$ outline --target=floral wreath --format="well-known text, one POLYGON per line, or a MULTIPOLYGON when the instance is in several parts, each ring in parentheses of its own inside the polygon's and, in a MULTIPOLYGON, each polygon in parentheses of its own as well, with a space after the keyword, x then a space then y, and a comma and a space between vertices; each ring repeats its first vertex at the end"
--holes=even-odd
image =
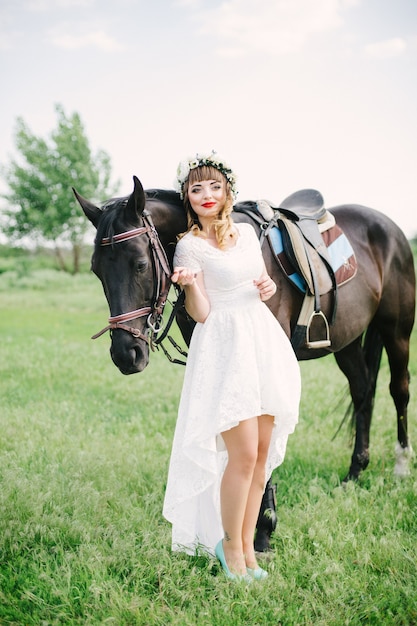
POLYGON ((225 160, 223 159, 213 150, 211 153, 203 154, 197 153, 195 157, 188 158, 180 162, 177 169, 177 175, 174 184, 175 189, 181 196, 183 199, 183 190, 184 184, 188 178, 191 170, 201 166, 212 166, 221 172, 229 183, 234 197, 237 195, 236 184, 237 177, 225 160))

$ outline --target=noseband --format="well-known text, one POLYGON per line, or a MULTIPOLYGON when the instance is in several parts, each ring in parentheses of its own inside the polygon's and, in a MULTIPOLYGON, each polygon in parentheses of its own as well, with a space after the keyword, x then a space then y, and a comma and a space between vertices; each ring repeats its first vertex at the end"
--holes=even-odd
POLYGON ((170 278, 171 274, 168 259, 160 241, 158 233, 153 223, 150 213, 145 209, 142 214, 144 226, 140 227, 111 236, 103 238, 100 243, 101 246, 109 246, 135 238, 144 234, 148 236, 152 252, 155 286, 153 305, 115 316, 109 317, 108 325, 91 338, 96 339, 108 331, 119 329, 125 330, 137 338, 141 338, 152 346, 152 339, 163 327, 162 318, 164 307, 166 303, 171 282, 170 278), (148 333, 144 334, 136 328, 125 324, 127 322, 147 316, 148 333))

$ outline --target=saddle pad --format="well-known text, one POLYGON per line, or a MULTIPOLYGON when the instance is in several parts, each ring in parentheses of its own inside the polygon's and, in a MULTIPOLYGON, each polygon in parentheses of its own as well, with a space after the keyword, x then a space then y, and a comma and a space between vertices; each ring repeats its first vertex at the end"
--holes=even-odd
POLYGON ((322 236, 330 257, 333 270, 335 274, 337 286, 341 286, 356 275, 357 269, 357 260, 353 249, 347 237, 339 226, 336 223, 332 228, 322 233, 322 236))
MULTIPOLYGON (((357 271, 357 261, 352 246, 340 227, 336 224, 332 227, 321 234, 328 251, 337 286, 341 286, 349 280, 354 277, 357 271)), ((274 227, 268 232, 268 237, 279 264, 287 277, 299 291, 306 294, 307 288, 306 281, 294 268, 290 262, 284 250, 282 235, 278 227, 274 227)))

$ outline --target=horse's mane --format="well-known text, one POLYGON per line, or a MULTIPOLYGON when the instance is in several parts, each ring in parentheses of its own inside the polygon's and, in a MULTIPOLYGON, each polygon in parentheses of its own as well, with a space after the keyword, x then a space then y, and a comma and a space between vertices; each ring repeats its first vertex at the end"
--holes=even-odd
POLYGON ((149 199, 153 199, 168 203, 172 205, 183 207, 183 202, 179 194, 173 190, 165 189, 150 189, 145 191, 146 197, 149 199))
POLYGON ((128 203, 129 196, 124 196, 126 197, 113 198, 106 201, 101 207, 102 215, 98 224, 95 242, 96 243, 107 237, 111 238, 115 233, 114 225, 118 217, 121 208, 123 208, 128 203))
MULTIPOLYGON (((125 207, 129 199, 130 195, 127 196, 112 198, 106 201, 101 208, 102 212, 102 216, 98 224, 95 242, 99 242, 104 238, 111 238, 115 233, 115 225, 121 210, 125 207)), ((173 190, 163 189, 152 189, 145 190, 146 200, 158 200, 164 203, 184 208, 184 206, 179 194, 173 190)))

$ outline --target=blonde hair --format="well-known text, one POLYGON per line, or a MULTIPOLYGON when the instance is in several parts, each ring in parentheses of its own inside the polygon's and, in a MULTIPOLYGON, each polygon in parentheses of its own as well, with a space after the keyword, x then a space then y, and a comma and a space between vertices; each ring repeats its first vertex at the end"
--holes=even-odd
MULTIPOLYGON (((184 205, 187 212, 188 228, 186 232, 191 232, 196 236, 205 236, 197 214, 193 211, 188 195, 188 189, 191 184, 207 180, 215 180, 224 184, 226 188, 226 199, 224 204, 217 216, 213 222, 214 231, 218 245, 222 249, 226 248, 229 241, 236 236, 236 233, 231 215, 233 208, 233 202, 234 198, 230 183, 222 173, 216 168, 210 165, 203 165, 190 170, 188 178, 184 183, 183 187, 184 205)), ((187 233, 181 233, 181 237, 187 233)))

